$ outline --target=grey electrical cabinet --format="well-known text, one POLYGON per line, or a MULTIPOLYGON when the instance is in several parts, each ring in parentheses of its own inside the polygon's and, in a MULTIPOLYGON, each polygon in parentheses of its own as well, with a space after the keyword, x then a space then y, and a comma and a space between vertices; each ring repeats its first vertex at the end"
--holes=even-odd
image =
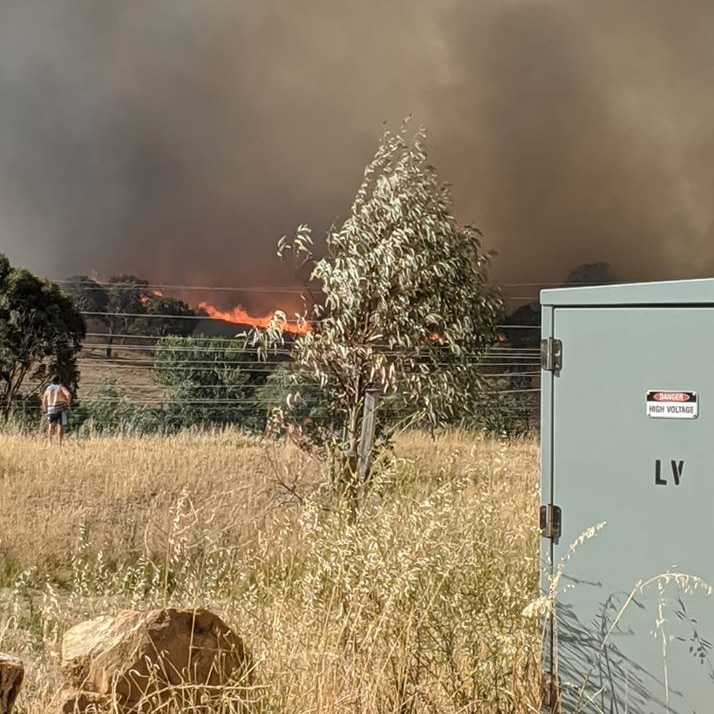
POLYGON ((544 658, 543 709, 551 712, 599 714, 711 714, 714 710, 714 598, 708 591, 714 580, 714 280, 700 280, 547 290, 542 292, 542 404, 541 409, 542 493, 541 524, 544 592, 551 592, 554 609, 548 612, 544 658))

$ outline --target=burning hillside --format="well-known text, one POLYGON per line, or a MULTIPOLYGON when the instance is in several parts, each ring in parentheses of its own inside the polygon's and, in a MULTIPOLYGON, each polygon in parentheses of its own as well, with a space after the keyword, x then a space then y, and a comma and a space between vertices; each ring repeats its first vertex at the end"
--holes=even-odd
POLYGON ((115 333, 126 329, 129 322, 141 318, 159 321, 154 325, 142 327, 154 333, 190 335, 198 324, 204 329, 203 321, 214 323, 214 329, 222 322, 225 328, 218 332, 227 332, 230 325, 245 328, 265 328, 277 323, 285 333, 300 334, 310 331, 310 325, 296 317, 297 306, 294 296, 285 296, 279 287, 273 292, 266 288, 259 302, 247 308, 237 303, 230 307, 230 302, 219 294, 225 288, 190 288, 186 286, 157 284, 137 275, 120 275, 104 278, 94 270, 90 275, 79 275, 59 281, 65 291, 75 302, 86 317, 101 325, 107 326, 115 333))
MULTIPOLYGON (((229 310, 222 310, 209 303, 204 301, 199 303, 198 308, 204 312, 213 319, 220 320, 225 322, 261 328, 265 328, 280 315, 284 314, 280 309, 263 316, 255 316, 250 314, 240 306, 236 306, 229 310)), ((295 321, 287 321, 280 320, 283 331, 295 334, 306 333, 309 329, 308 323, 299 323, 295 321)))

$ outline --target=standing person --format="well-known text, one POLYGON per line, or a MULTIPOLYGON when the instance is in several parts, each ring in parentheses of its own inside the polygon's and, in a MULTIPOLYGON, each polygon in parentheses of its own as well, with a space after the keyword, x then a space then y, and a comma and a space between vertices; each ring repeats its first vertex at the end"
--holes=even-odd
POLYGON ((54 375, 50 384, 43 393, 42 402, 42 411, 46 416, 48 424, 48 439, 51 443, 55 427, 58 435, 59 444, 61 447, 63 441, 64 431, 67 424, 67 413, 71 400, 71 396, 69 390, 61 384, 60 376, 54 375))

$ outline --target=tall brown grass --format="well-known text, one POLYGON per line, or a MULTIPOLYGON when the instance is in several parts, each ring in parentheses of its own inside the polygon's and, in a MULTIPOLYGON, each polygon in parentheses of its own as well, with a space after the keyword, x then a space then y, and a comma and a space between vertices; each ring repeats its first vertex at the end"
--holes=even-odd
POLYGON ((317 712, 409 713, 448 712, 499 713, 537 711, 539 624, 522 614, 537 595, 537 445, 529 441, 502 443, 455 432, 432 439, 416 433, 398 439, 394 457, 381 465, 354 523, 327 482, 321 464, 290 445, 263 442, 232 432, 164 437, 69 440, 61 451, 32 436, 0 436, 0 485, 3 493, 0 542, 0 648, 24 659, 28 675, 18 711, 40 714, 59 685, 59 647, 64 630, 87 617, 129 607, 204 606, 218 613, 242 635, 254 655, 261 711, 279 714, 317 712))

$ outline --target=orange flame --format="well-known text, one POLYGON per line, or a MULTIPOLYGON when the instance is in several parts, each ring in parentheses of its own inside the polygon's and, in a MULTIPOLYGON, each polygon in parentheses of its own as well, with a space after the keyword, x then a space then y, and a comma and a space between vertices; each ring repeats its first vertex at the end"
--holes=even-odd
POLYGON ((157 297, 165 297, 164 291, 158 290, 151 290, 149 295, 143 295, 139 298, 142 305, 147 306, 150 302, 152 298, 157 297))
MULTIPOLYGON (((237 306, 227 311, 221 310, 207 302, 199 302, 198 308, 203 309, 210 318, 236 324, 246 325, 259 328, 266 328, 276 316, 277 310, 266 316, 252 316, 241 307, 237 306)), ((282 331, 294 334, 303 334, 310 331, 310 326, 306 323, 300 323, 293 319, 281 323, 282 331)), ((167 297, 166 293, 158 288, 147 289, 140 299, 142 305, 146 307, 154 297, 167 297)), ((93 270, 90 275, 91 279, 101 284, 106 284, 107 280, 98 272, 93 270)), ((181 294, 181 290, 170 290, 174 295, 177 291, 188 304, 192 304, 191 298, 181 294)))
MULTIPOLYGON (((258 317, 250 315, 242 307, 236 306, 230 310, 226 311, 220 310, 214 306, 206 302, 200 302, 198 307, 204 310, 209 317, 231 323, 253 326, 259 328, 266 328, 275 317, 275 313, 265 316, 258 317)), ((309 331, 309 326, 306 324, 299 324, 295 322, 283 322, 281 326, 284 332, 296 334, 304 333, 309 331)))

